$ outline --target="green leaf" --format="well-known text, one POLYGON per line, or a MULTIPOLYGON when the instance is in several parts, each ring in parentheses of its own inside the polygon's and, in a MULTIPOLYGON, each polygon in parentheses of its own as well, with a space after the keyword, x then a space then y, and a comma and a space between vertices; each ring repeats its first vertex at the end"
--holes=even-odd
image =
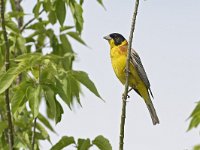
POLYGON ((83 22, 83 15, 82 17, 83 11, 82 6, 75 1, 74 1, 70 3, 70 8, 73 15, 74 20, 76 27, 77 32, 80 34, 81 34, 83 28, 83 24, 84 20, 83 22))
POLYGON ((16 23, 13 21, 6 15, 5 17, 5 21, 6 27, 8 27, 12 32, 16 34, 20 33, 19 29, 16 23))
POLYGON ((46 35, 44 34, 40 34, 39 36, 38 34, 36 48, 36 52, 42 53, 42 49, 44 48, 46 44, 45 45, 46 35))
POLYGON ((79 94, 80 92, 80 86, 79 82, 70 75, 69 75, 64 79, 63 80, 63 86, 64 86, 63 88, 66 94, 67 94, 71 101, 72 101, 75 97, 77 101, 81 106, 79 94))
POLYGON ((49 135, 47 131, 41 124, 37 123, 36 122, 36 127, 38 130, 38 132, 39 130, 41 134, 44 139, 48 139, 49 137, 49 135))
POLYGON ((57 21, 55 10, 54 12, 53 10, 49 12, 48 17, 51 24, 54 25, 57 21))
POLYGON ((46 140, 47 138, 47 137, 43 135, 43 134, 39 132, 35 132, 35 139, 42 140, 46 140))
POLYGON ((25 132, 18 132, 17 136, 16 134, 15 137, 16 138, 15 141, 16 142, 15 145, 16 145, 15 148, 18 149, 31 149, 31 143, 29 138, 29 134, 28 133, 24 131, 25 132))
POLYGON ((61 42, 62 44, 62 48, 63 48, 65 52, 73 52, 72 47, 68 39, 65 34, 61 34, 60 37, 61 42))
POLYGON ((74 26, 61 26, 60 28, 60 32, 61 32, 74 28, 74 26))
POLYGON ((58 51, 58 50, 60 46, 60 45, 56 36, 52 36, 54 37, 51 39, 51 45, 53 49, 53 54, 59 54, 58 51))
POLYGON ((80 3, 81 6, 84 2, 84 0, 80 0, 79 4, 80 3))
POLYGON ((78 148, 77 146, 78 150, 90 150, 88 149, 92 146, 89 139, 78 139, 78 148))
POLYGON ((75 11, 76 21, 76 25, 77 31, 81 34, 83 27, 83 21, 84 23, 83 19, 83 15, 82 17, 83 14, 83 10, 81 6, 82 5, 80 5, 76 3, 75 3, 74 7, 75 5, 75 11))
POLYGON ((15 0, 10 0, 12 11, 16 11, 16 9, 15 0))
POLYGON ((38 35, 44 33, 46 26, 49 22, 50 21, 40 20, 40 22, 37 22, 28 26, 27 29, 31 29, 40 31, 38 35))
POLYGON ((67 70, 72 70, 73 64, 73 62, 75 58, 75 53, 71 52, 68 53, 67 52, 64 56, 64 59, 62 59, 61 63, 62 61, 62 66, 64 70, 69 71, 67 70))
POLYGON ((55 132, 55 131, 48 120, 40 113, 38 115, 38 119, 49 129, 53 132, 55 132))
POLYGON ((50 0, 47 0, 43 2, 43 7, 46 12, 50 11, 52 9, 52 5, 50 0))
POLYGON ((46 139, 51 143, 49 135, 46 129, 44 128, 46 127, 41 126, 43 125, 37 122, 36 124, 36 128, 39 132, 40 131, 38 135, 42 136, 38 138, 40 139, 40 138, 44 140, 45 139, 46 139))
POLYGON ((30 85, 31 87, 31 84, 30 83, 25 81, 26 82, 21 82, 19 86, 17 87, 16 88, 14 91, 13 97, 11 99, 12 113, 14 114, 18 108, 22 105, 22 101, 24 103, 26 102, 23 101, 26 95, 24 94, 26 94, 26 90, 27 90, 30 85))
POLYGON ((191 130, 193 128, 199 127, 198 126, 200 123, 200 116, 195 116, 197 117, 193 117, 190 122, 190 124, 187 131, 191 130))
POLYGON ((108 140, 109 139, 107 139, 101 135, 97 136, 92 142, 93 144, 97 146, 100 150, 112 150, 112 147, 108 140))
POLYGON ((47 85, 44 89, 43 87, 45 99, 46 100, 48 104, 47 107, 48 107, 50 111, 53 116, 53 118, 56 117, 56 101, 54 91, 53 91, 49 88, 48 87, 47 85))
POLYGON ((66 9, 65 2, 62 0, 57 0, 56 3, 56 8, 55 12, 56 10, 56 15, 61 26, 63 26, 64 20, 65 22, 66 14, 66 9))
POLYGON ((67 34, 76 40, 84 45, 86 45, 86 44, 81 38, 77 32, 68 32, 67 34))
POLYGON ((64 113, 63 109, 61 105, 57 100, 56 103, 56 119, 55 117, 56 124, 60 122, 62 117, 63 112, 64 113))
POLYGON ((25 44, 26 42, 25 38, 24 38, 21 36, 20 35, 17 39, 17 45, 18 49, 20 49, 22 53, 26 53, 27 52, 25 44))
MULTIPOLYGON (((22 65, 24 63, 28 63, 29 64, 36 60, 41 60, 42 56, 42 54, 40 53, 27 53, 20 55, 16 58, 15 57, 15 62, 21 62, 22 65)), ((20 65, 20 64, 18 65, 19 67, 20 65)), ((30 67, 26 67, 29 68, 30 68, 30 67)), ((27 66, 27 64, 25 65, 27 66)), ((25 67, 24 65, 23 67, 25 67)))
POLYGON ((68 146, 72 144, 75 144, 74 138, 73 137, 63 136, 55 145, 54 144, 50 150, 62 150, 63 148, 68 146))
POLYGON ((191 130, 193 128, 197 128, 195 127, 199 126, 200 122, 200 102, 198 102, 197 105, 191 114, 189 118, 191 118, 191 120, 187 131, 191 130))
POLYGON ((20 11, 21 12, 15 11, 10 12, 8 13, 10 17, 18 18, 19 17, 23 17, 25 15, 24 12, 20 11))
MULTIPOLYGON (((13 53, 17 54, 18 53, 18 49, 17 51, 16 46, 17 36, 15 35, 11 36, 10 34, 9 38, 10 52, 13 53)), ((1 51, 1 53, 2 53, 2 52, 1 51)), ((4 56, 4 55, 3 54, 3 56, 4 56)), ((1 61, 2 61, 2 60, 1 59, 1 61)))
POLYGON ((39 15, 39 12, 41 4, 41 3, 42 2, 38 1, 33 9, 33 12, 36 19, 39 15))
POLYGON ((63 87, 62 81, 60 79, 56 78, 55 81, 56 79, 56 85, 52 84, 49 84, 49 87, 56 93, 60 96, 63 101, 67 104, 70 109, 71 107, 70 108, 71 102, 67 94, 64 92, 63 87))
POLYGON ((62 84, 63 82, 63 89, 67 96, 69 103, 72 103, 72 91, 71 87, 70 80, 69 78, 65 78, 67 79, 63 80, 62 84))
POLYGON ((33 116, 35 119, 38 115, 39 111, 39 109, 40 95, 41 89, 40 85, 38 85, 34 87, 29 87, 27 90, 27 97, 29 101, 29 105, 31 109, 33 116))
POLYGON ((56 113, 55 111, 55 114, 53 114, 51 109, 50 108, 49 104, 47 102, 46 107, 47 105, 46 110, 46 114, 48 118, 48 119, 55 120, 55 119, 56 115, 55 117, 56 113))
POLYGON ((5 121, 0 121, 0 135, 1 137, 3 132, 8 126, 6 121, 5 121))
POLYGON ((13 68, 15 67, 11 68, 5 73, 1 76, 0 81, 1 85, 0 83, 0 94, 1 94, 7 89, 10 87, 14 80, 17 76, 18 75, 17 72, 17 68, 13 68))
POLYGON ((197 105, 190 116, 191 117, 195 117, 196 115, 200 115, 200 102, 198 102, 197 105))
POLYGON ((101 98, 101 97, 96 88, 94 84, 90 79, 88 76, 88 74, 82 71, 71 71, 72 76, 82 84, 86 87, 93 93, 98 97, 101 98))
POLYGON ((200 150, 200 145, 195 145, 197 146, 194 146, 193 150, 200 150))
POLYGON ((98 3, 105 9, 106 9, 104 5, 102 0, 97 0, 98 3))

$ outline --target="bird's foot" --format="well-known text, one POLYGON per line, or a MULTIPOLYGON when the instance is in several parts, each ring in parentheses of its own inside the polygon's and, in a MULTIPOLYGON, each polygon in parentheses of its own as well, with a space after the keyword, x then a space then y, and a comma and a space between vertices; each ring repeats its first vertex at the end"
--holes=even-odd
POLYGON ((131 71, 126 68, 125 67, 124 72, 127 73, 131 74, 131 71))

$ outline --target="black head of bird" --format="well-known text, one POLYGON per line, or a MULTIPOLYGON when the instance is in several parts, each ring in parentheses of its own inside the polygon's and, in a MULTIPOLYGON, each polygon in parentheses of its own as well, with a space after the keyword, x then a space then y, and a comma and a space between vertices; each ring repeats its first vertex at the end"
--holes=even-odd
POLYGON ((108 35, 103 38, 109 41, 113 40, 115 45, 117 46, 121 44, 122 42, 126 40, 121 34, 117 33, 112 33, 108 35))

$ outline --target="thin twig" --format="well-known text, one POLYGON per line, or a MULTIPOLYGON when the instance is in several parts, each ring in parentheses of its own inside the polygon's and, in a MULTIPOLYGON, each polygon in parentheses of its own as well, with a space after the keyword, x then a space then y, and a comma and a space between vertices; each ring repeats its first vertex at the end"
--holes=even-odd
POLYGON ((34 150, 35 140, 35 132, 36 128, 37 118, 35 118, 34 121, 33 128, 32 139, 31 144, 32 150, 34 150))
MULTIPOLYGON (((10 150, 13 150, 14 139, 13 134, 13 127, 11 115, 10 106, 9 89, 9 87, 5 92, 5 99, 7 115, 8 123, 8 136, 9 146, 10 150)), ((5 5, 4 0, 1 0, 1 19, 2 19, 1 21, 3 33, 4 38, 5 42, 6 51, 5 52, 5 66, 7 72, 9 68, 10 59, 9 61, 9 43, 7 35, 7 31, 6 30, 4 14, 5 10, 5 5)))
POLYGON ((128 97, 129 78, 130 59, 132 43, 133 35, 135 29, 136 19, 139 3, 139 0, 136 0, 135 2, 135 6, 132 20, 131 29, 129 38, 128 47, 128 52, 126 64, 126 79, 125 88, 122 98, 122 111, 121 118, 120 131, 120 135, 119 139, 120 137, 119 146, 119 150, 123 150, 124 144, 124 129, 125 125, 126 111, 126 101, 128 97))
MULTIPOLYGON (((20 31, 23 32, 26 27, 30 24, 36 19, 38 18, 34 17, 25 24, 24 25, 21 29, 20 31)), ((44 11, 44 9, 42 9, 39 13, 40 16, 44 11)))

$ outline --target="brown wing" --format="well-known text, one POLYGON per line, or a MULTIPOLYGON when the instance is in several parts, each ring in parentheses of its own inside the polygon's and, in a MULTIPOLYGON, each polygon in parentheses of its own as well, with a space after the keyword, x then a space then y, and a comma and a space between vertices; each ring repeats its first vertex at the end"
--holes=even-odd
POLYGON ((149 91, 152 97, 153 97, 153 95, 150 88, 150 83, 148 79, 147 75, 143 66, 140 58, 136 51, 133 49, 131 49, 131 56, 130 61, 134 66, 137 70, 139 76, 149 91))

